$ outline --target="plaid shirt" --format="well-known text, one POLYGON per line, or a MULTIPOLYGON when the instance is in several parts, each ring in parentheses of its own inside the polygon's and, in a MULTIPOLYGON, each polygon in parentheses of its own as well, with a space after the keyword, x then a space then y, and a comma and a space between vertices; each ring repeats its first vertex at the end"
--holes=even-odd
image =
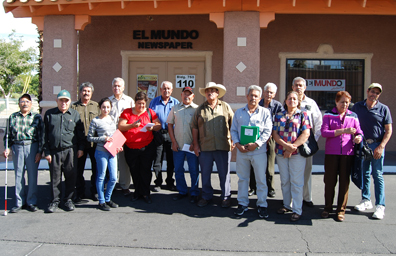
POLYGON ((4 141, 4 146, 6 146, 6 135, 8 132, 8 149, 13 145, 15 141, 30 140, 33 142, 39 142, 39 148, 38 152, 41 153, 43 149, 43 140, 42 142, 44 125, 42 118, 40 114, 36 113, 29 112, 26 116, 23 116, 21 112, 16 112, 11 114, 9 120, 8 127, 9 127, 5 134, 3 141, 4 141))
MULTIPOLYGON (((286 116, 287 111, 283 111, 276 114, 274 119, 273 130, 278 132, 278 134, 283 141, 290 143, 294 143, 304 130, 312 128, 309 124, 309 120, 308 116, 306 112, 302 112, 298 108, 292 118, 288 119, 286 116), (304 124, 300 124, 303 118, 304 124), (301 119, 301 113, 304 116, 301 119)), ((283 147, 276 143, 275 153, 279 155, 283 155, 284 151, 283 147)), ((298 152, 296 151, 291 154, 295 156, 298 152)))

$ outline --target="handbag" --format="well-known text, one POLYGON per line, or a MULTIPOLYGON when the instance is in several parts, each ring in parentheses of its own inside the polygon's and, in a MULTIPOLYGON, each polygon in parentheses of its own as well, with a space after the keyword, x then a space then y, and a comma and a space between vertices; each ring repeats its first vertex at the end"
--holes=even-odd
POLYGON ((357 144, 354 145, 354 152, 355 150, 354 160, 351 172, 351 179, 354 184, 361 190, 363 189, 363 163, 365 159, 365 158, 363 150, 363 141, 362 139, 361 143, 357 144))
MULTIPOLYGON (((154 138, 153 138, 155 146, 157 147, 163 144, 164 140, 162 134, 158 131, 152 131, 154 138)), ((152 121, 152 117, 150 112, 148 108, 147 111, 147 112, 150 118, 151 123, 152 121)))
POLYGON ((373 150, 369 147, 367 142, 365 138, 362 134, 358 134, 362 136, 362 147, 361 145, 362 149, 362 153, 364 156, 364 160, 367 161, 372 160, 373 158, 373 150))
MULTIPOLYGON (((308 157, 313 156, 319 149, 319 147, 314 135, 313 130, 311 127, 309 137, 306 142, 298 147, 300 155, 307 158, 308 157)), ((301 125, 303 122, 303 116, 304 116, 301 112, 301 125)))

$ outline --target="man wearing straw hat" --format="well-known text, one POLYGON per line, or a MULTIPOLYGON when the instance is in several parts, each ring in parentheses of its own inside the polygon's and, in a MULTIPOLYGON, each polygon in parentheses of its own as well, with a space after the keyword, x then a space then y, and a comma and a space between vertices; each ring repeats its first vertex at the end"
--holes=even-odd
POLYGON ((231 206, 230 200, 231 192, 230 178, 231 140, 230 130, 233 116, 233 112, 231 108, 225 101, 218 100, 226 94, 226 89, 223 85, 210 82, 204 87, 199 89, 200 94, 206 97, 206 101, 198 107, 194 115, 192 123, 194 152, 199 158, 199 163, 201 167, 202 196, 197 205, 200 207, 206 206, 211 200, 213 196, 213 189, 211 185, 211 175, 213 167, 213 162, 216 162, 222 193, 221 196, 222 201, 221 206, 224 208, 231 206))
POLYGON ((23 94, 19 99, 19 105, 20 111, 12 114, 9 119, 8 129, 4 138, 4 145, 6 145, 6 136, 8 133, 8 149, 6 146, 3 154, 7 159, 11 149, 13 153, 13 161, 15 173, 15 187, 16 205, 11 209, 10 213, 18 213, 23 207, 32 212, 37 211, 37 184, 38 166, 40 161, 43 148, 42 140, 43 132, 43 122, 40 114, 31 112, 32 104, 32 100, 30 94, 23 94), (27 171, 28 187, 25 186, 25 170, 27 171))

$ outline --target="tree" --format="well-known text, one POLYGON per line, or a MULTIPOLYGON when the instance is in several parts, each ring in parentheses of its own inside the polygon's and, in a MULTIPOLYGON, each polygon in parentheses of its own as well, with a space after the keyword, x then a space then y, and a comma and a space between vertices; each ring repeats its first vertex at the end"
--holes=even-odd
POLYGON ((15 30, 8 36, 8 40, 0 39, 0 90, 6 100, 6 105, 8 109, 8 100, 10 96, 14 91, 16 87, 16 83, 18 76, 23 75, 21 74, 29 75, 37 68, 36 59, 37 58, 35 50, 31 47, 27 49, 23 50, 22 47, 23 42, 21 38, 15 35, 15 30))

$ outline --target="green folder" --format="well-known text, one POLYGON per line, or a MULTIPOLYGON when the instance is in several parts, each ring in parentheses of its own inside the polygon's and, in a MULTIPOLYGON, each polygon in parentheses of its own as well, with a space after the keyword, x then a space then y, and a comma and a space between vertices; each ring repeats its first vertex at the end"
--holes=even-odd
POLYGON ((253 143, 256 142, 259 136, 259 127, 255 126, 241 126, 240 144, 243 145, 245 145, 249 143, 253 143))

